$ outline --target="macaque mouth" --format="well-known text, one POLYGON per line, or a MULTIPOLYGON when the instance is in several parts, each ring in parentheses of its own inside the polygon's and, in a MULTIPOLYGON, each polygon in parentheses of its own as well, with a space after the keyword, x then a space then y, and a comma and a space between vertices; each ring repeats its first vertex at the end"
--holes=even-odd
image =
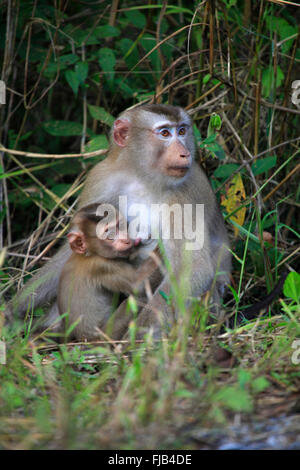
POLYGON ((179 176, 185 175, 190 168, 190 165, 186 165, 184 166, 176 166, 168 167, 167 171, 174 175, 175 177, 178 173, 179 176))

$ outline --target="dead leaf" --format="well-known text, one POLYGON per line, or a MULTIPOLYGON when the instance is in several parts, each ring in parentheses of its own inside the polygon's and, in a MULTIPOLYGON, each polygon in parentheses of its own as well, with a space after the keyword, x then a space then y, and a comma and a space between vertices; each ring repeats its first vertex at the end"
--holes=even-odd
MULTIPOLYGON (((230 214, 235 211, 238 207, 242 205, 246 198, 245 188, 244 187, 242 178, 240 173, 237 173, 232 179, 226 192, 226 198, 225 196, 221 203, 226 209, 228 214, 230 214)), ((229 218, 243 227, 244 222, 246 213, 246 207, 242 207, 229 218)), ((239 231, 238 227, 234 227, 234 235, 237 236, 239 231)))

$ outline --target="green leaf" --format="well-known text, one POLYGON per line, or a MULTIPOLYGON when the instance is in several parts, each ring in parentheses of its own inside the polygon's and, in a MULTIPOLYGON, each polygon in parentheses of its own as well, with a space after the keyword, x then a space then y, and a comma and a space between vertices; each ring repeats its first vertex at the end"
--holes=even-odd
POLYGON ((146 100, 150 100, 154 98, 154 93, 152 92, 148 93, 137 93, 136 98, 138 102, 141 102, 146 100))
POLYGON ((211 78, 211 75, 210 74, 206 74, 203 78, 203 84, 204 84, 208 83, 211 78))
POLYGON ((20 143, 22 141, 28 140, 27 139, 32 135, 33 131, 30 131, 24 134, 24 135, 19 138, 20 143))
POLYGON ((164 291, 160 290, 159 289, 159 294, 160 294, 167 304, 168 305, 172 304, 171 303, 172 297, 171 295, 167 295, 164 291))
POLYGON ((113 50, 109 48, 101 48, 98 54, 98 60, 101 68, 106 75, 105 76, 108 81, 112 81, 114 78, 115 71, 114 70, 116 59, 115 54, 113 50))
POLYGON ((86 62, 80 62, 75 65, 75 71, 69 70, 65 71, 65 76, 66 80, 76 96, 80 85, 83 85, 88 75, 88 63, 86 62))
POLYGON ((300 300, 300 274, 296 272, 290 272, 287 277, 284 283, 283 291, 285 296, 291 298, 297 302, 299 302, 300 300))
POLYGON ((209 144, 214 143, 216 138, 216 134, 213 134, 211 135, 203 140, 202 139, 201 146, 203 147, 205 145, 209 144))
POLYGON ((225 386, 216 394, 215 398, 228 408, 235 411, 239 411, 250 412, 253 407, 252 399, 249 393, 245 390, 238 388, 234 386, 225 386))
MULTIPOLYGON (((196 41, 197 47, 199 50, 202 49, 203 49, 203 40, 202 33, 200 29, 195 29, 194 27, 192 32, 194 37, 196 41)), ((203 82, 204 84, 204 80, 203 78, 203 82)), ((206 81, 205 83, 207 83, 206 81)))
MULTIPOLYGON (((283 27, 280 32, 280 37, 283 39, 285 39, 294 35, 297 34, 297 28, 289 25, 287 25, 283 27)), ((295 37, 283 43, 281 47, 282 47, 282 52, 285 54, 289 53, 294 41, 297 39, 295 37)))
POLYGON ((86 146, 85 149, 86 152, 90 152, 95 151, 100 149, 104 149, 108 148, 108 141, 105 135, 100 135, 90 140, 86 146))
POLYGON ((75 54, 66 54, 61 56, 60 55, 59 60, 60 68, 72 65, 78 61, 79 59, 79 57, 75 54))
POLYGON ((215 113, 212 113, 212 116, 211 114, 209 124, 208 126, 207 137, 209 137, 217 131, 218 131, 221 129, 222 121, 220 117, 220 116, 215 113))
POLYGON ((282 84, 284 79, 284 75, 279 65, 277 67, 276 83, 274 87, 274 83, 275 79, 274 74, 274 70, 272 65, 269 66, 269 67, 263 70, 262 77, 262 93, 265 98, 268 98, 270 95, 272 90, 277 88, 282 84))
POLYGON ((58 121, 49 121, 42 124, 42 126, 47 133, 54 136, 78 136, 82 134, 82 124, 77 122, 66 121, 62 121, 56 120, 58 121))
MULTIPOLYGON (((140 43, 147 53, 149 52, 155 47, 156 43, 156 39, 155 37, 148 34, 148 35, 143 36, 143 37, 140 42, 140 43)), ((149 57, 150 60, 152 65, 153 71, 154 72, 159 72, 160 70, 160 61, 158 53, 157 49, 151 53, 149 57)), ((151 76, 150 75, 149 80, 151 79, 152 80, 151 76)))
POLYGON ((237 0, 225 0, 225 4, 227 9, 229 9, 233 6, 236 6, 237 0))
MULTIPOLYGON (((297 27, 289 24, 284 18, 272 16, 267 16, 266 21, 269 31, 275 31, 278 33, 281 40, 287 39, 288 37, 292 36, 297 33, 297 27)), ((281 47, 283 53, 288 53, 292 45, 295 38, 287 41, 283 43, 281 47)))
POLYGON ((67 82, 72 89, 76 97, 76 95, 77 95, 80 83, 79 79, 78 79, 77 75, 74 71, 68 70, 65 73, 65 77, 67 82))
POLYGON ((117 37, 120 35, 120 31, 117 27, 109 25, 105 25, 95 28, 94 32, 95 36, 102 39, 103 38, 108 38, 117 37))
POLYGON ((168 63, 171 62, 174 56, 174 48, 173 44, 169 43, 165 43, 160 46, 161 50, 168 63))
POLYGON ((195 397, 195 393, 189 390, 185 389, 183 389, 175 391, 175 395, 176 397, 185 398, 193 398, 195 397))
POLYGON ((201 134, 199 130, 196 125, 197 124, 193 124, 193 130, 197 145, 200 145, 202 141, 201 134))
POLYGON ((134 92, 134 90, 129 86, 127 82, 122 79, 124 78, 116 78, 115 82, 119 89, 123 93, 125 97, 131 98, 133 96, 134 92))
POLYGON ((51 191, 55 194, 60 197, 64 196, 70 188, 71 186, 71 184, 59 183, 52 187, 51 186, 51 191))
MULTIPOLYGON (((57 60, 50 60, 50 61, 47 66, 43 73, 45 77, 51 78, 52 77, 56 75, 58 71, 62 72, 66 69, 71 65, 75 63, 79 60, 79 57, 75 54, 66 54, 57 58, 57 60)), ((41 60, 38 68, 39 72, 42 68, 44 61, 41 60)))
POLYGON ((114 122, 114 117, 110 114, 102 107, 92 105, 88 105, 88 108, 90 113, 93 118, 102 122, 108 125, 108 126, 112 126, 114 122))
POLYGON ((246 386, 245 385, 249 383, 251 379, 251 373, 248 371, 244 369, 240 369, 238 372, 238 380, 240 388, 242 389, 246 386))
POLYGON ((266 389, 270 386, 270 382, 264 377, 258 377, 251 382, 251 386, 252 390, 256 393, 259 393, 265 390, 266 389))
POLYGON ((235 289, 230 285, 228 285, 228 287, 231 291, 237 304, 239 303, 239 296, 235 289))
POLYGON ((119 41, 118 41, 117 45, 120 50, 129 69, 134 67, 139 61, 139 53, 136 46, 137 46, 135 42, 128 38, 123 38, 119 41))
POLYGON ((142 29, 145 27, 146 23, 146 18, 144 14, 143 14, 138 10, 129 10, 124 12, 126 17, 129 21, 131 24, 140 29, 142 29))
POLYGON ((214 143, 207 145, 207 150, 209 151, 220 160, 224 160, 226 156, 225 152, 221 145, 217 142, 214 142, 214 143))
POLYGON ((72 164, 70 164, 70 160, 68 159, 64 159, 63 161, 61 160, 57 160, 62 162, 61 163, 59 170, 60 174, 65 175, 63 176, 70 175, 77 175, 80 173, 81 169, 81 164, 79 159, 72 159, 72 164))
POLYGON ((277 157, 275 156, 269 156, 259 159, 257 159, 251 166, 254 175, 258 175, 267 171, 276 166, 277 157))
POLYGON ((69 24, 64 28, 61 30, 67 35, 71 36, 72 40, 75 42, 76 46, 80 45, 83 43, 86 45, 91 45, 95 44, 99 46, 99 40, 94 33, 93 31, 92 34, 90 29, 74 28, 74 26, 70 24, 69 24))
POLYGON ((75 65, 75 72, 78 80, 80 84, 83 84, 85 81, 88 75, 88 63, 86 62, 80 62, 75 65))
POLYGON ((239 167, 239 165, 235 164, 227 163, 229 164, 225 164, 217 168, 213 173, 216 178, 227 178, 233 174, 239 167))

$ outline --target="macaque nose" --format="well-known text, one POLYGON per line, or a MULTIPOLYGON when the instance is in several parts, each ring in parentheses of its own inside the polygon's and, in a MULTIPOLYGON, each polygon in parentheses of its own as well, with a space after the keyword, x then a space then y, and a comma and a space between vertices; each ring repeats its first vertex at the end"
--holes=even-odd
POLYGON ((189 158, 190 157, 190 153, 187 149, 186 152, 182 152, 180 155, 180 157, 185 158, 189 158))
POLYGON ((180 142, 178 143, 179 145, 179 149, 178 147, 179 152, 178 152, 180 157, 183 158, 188 158, 186 159, 190 158, 191 154, 189 150, 180 142))

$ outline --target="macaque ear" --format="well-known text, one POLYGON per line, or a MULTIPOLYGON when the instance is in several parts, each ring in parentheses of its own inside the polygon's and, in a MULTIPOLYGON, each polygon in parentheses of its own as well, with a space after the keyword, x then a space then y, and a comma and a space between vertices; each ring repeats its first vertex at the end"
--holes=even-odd
POLYGON ((118 119, 114 122, 113 133, 113 137, 116 144, 121 147, 125 147, 127 143, 127 139, 129 135, 130 121, 126 119, 118 119))
POLYGON ((70 247, 72 251, 78 254, 83 254, 86 252, 87 248, 84 234, 80 231, 77 232, 73 231, 67 234, 67 236, 69 241, 70 247))

